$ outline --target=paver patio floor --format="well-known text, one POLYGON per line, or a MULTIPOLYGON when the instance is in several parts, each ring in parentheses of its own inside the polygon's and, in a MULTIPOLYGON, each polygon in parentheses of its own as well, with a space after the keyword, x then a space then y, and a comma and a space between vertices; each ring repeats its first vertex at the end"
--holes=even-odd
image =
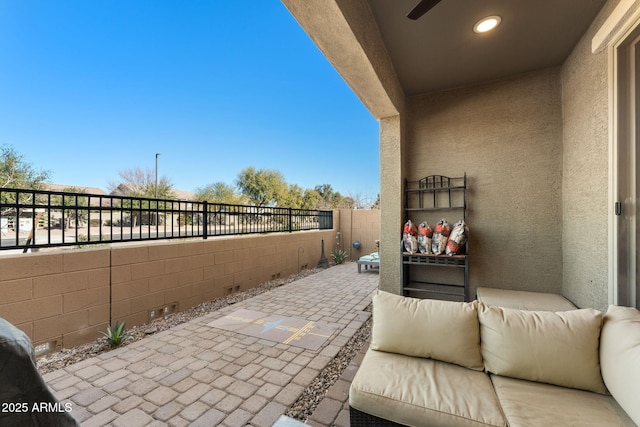
POLYGON ((370 304, 372 292, 378 287, 378 274, 358 274, 356 264, 351 263, 333 267, 143 339, 126 346, 44 375, 45 380, 59 399, 72 404, 71 414, 84 426, 100 426, 109 425, 126 427, 145 426, 271 426, 288 408, 353 335, 370 315, 363 310, 370 304), (300 318, 330 327, 333 332, 317 351, 212 327, 208 324, 240 309, 258 311, 266 314, 300 318))

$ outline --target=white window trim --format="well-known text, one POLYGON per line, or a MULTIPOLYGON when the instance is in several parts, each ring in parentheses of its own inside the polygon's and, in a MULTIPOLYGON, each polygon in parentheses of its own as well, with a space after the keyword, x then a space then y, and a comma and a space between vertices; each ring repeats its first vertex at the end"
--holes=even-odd
POLYGON ((608 198, 609 203, 608 212, 609 287, 608 292, 608 298, 609 304, 617 304, 619 287, 618 276, 618 268, 619 256, 617 236, 619 232, 617 218, 614 208, 617 198, 619 185, 618 178, 618 128, 618 119, 619 115, 617 89, 619 84, 618 79, 618 53, 621 46, 627 41, 631 34, 640 24, 640 2, 633 0, 622 0, 602 25, 592 40, 592 53, 598 53, 606 48, 608 52, 608 88, 609 126, 608 163, 609 167, 608 198))

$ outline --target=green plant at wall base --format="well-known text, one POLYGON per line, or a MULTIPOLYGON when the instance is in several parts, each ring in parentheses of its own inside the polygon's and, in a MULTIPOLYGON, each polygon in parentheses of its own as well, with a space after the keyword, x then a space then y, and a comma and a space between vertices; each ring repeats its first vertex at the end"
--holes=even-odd
POLYGON ((122 345, 131 334, 125 333, 126 322, 122 322, 120 325, 117 320, 113 328, 111 326, 107 326, 107 333, 101 331, 99 332, 105 336, 108 343, 113 349, 122 345))
POLYGON ((338 264, 343 264, 348 256, 348 252, 339 249, 332 253, 332 257, 335 263, 338 264))
POLYGON ((84 242, 88 242, 89 240, 88 236, 83 234, 79 234, 77 237, 76 242, 80 244, 76 245, 77 248, 85 248, 91 246, 89 245, 84 245, 80 243, 84 242))

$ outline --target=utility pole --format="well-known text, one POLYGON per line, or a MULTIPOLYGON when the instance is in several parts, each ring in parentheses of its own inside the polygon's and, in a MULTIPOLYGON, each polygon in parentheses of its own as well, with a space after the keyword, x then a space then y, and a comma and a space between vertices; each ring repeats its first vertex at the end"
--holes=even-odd
POLYGON ((161 153, 156 153, 155 156, 155 197, 157 200, 158 196, 158 158, 160 154, 161 153))

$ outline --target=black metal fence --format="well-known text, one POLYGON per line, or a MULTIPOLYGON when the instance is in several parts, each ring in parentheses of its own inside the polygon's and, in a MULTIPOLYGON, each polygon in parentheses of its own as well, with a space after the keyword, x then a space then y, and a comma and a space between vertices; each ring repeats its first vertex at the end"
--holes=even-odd
POLYGON ((307 230, 324 230, 333 228, 333 211, 238 205, 178 200, 158 199, 77 193, 0 188, 0 250, 50 247, 88 245, 105 243, 188 238, 258 233, 289 232, 307 230))

